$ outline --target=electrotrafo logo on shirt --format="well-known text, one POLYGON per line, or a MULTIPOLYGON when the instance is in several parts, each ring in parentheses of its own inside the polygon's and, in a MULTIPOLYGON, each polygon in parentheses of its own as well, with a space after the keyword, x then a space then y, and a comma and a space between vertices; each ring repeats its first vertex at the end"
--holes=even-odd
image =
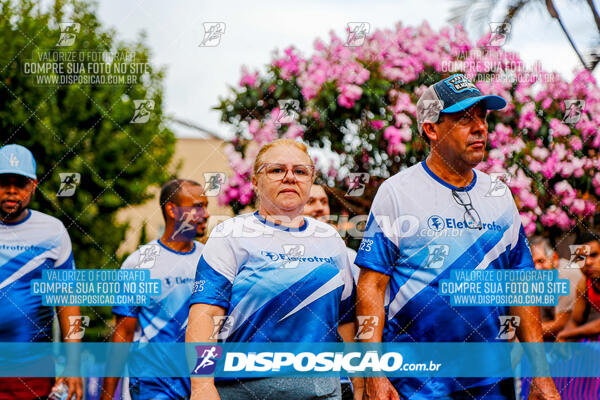
MULTIPOLYGON (((460 219, 452 218, 445 218, 441 216, 437 215, 431 215, 427 220, 427 224, 428 228, 435 232, 439 232, 445 229, 470 229, 466 222, 460 219)), ((507 227, 500 225, 494 221, 490 222, 482 222, 482 229, 489 230, 499 231, 504 231, 507 227)))
POLYGON ((261 254, 267 257, 272 261, 279 261, 290 262, 294 261, 299 262, 319 262, 323 263, 326 262, 330 263, 334 263, 333 257, 318 257, 314 256, 308 257, 306 255, 302 257, 296 256, 294 252, 290 251, 289 254, 272 252, 262 250, 261 254))

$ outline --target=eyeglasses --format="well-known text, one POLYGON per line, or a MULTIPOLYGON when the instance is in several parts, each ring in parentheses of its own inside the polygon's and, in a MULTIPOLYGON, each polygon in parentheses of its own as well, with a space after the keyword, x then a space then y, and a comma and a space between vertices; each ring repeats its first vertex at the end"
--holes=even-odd
POLYGON ((482 224, 481 219, 478 213, 474 208, 472 204, 472 201, 468 192, 462 189, 458 189, 456 190, 452 190, 452 196, 457 203, 465 208, 465 212, 463 218, 463 220, 466 226, 471 229, 482 229, 482 224))
MULTIPOLYGON (((257 170, 257 174, 264 170, 267 178, 272 181, 278 181, 283 180, 289 170, 285 164, 273 163, 265 163, 260 166, 257 170)), ((297 164, 292 166, 291 171, 295 178, 299 181, 305 182, 311 180, 313 176, 314 172, 314 166, 310 165, 297 164)))

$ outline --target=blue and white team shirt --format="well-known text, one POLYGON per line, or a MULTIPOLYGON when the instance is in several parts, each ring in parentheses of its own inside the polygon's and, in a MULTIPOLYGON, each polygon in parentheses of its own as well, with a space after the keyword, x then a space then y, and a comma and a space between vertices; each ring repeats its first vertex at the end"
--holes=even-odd
POLYGON ((266 220, 257 213, 237 216, 221 223, 211 232, 198 265, 196 280, 198 284, 192 296, 192 303, 203 303, 223 307, 227 313, 218 338, 230 342, 338 342, 337 327, 341 323, 354 321, 355 287, 345 244, 335 229, 325 223, 306 216, 300 228, 289 228, 266 220))
MULTIPOLYGON (((196 269, 203 247, 201 243, 195 241, 193 249, 188 253, 177 252, 167 247, 159 240, 153 240, 130 255, 122 265, 121 269, 149 268, 151 279, 159 279, 161 283, 161 294, 150 298, 150 303, 142 306, 114 306, 112 312, 117 315, 137 318, 138 322, 133 342, 143 343, 170 342, 184 342, 188 319, 190 300, 193 289, 196 269)), ((130 391, 133 399, 169 399, 190 396, 190 378, 130 378, 130 391)), ((162 357, 148 357, 141 351, 133 356, 136 361, 129 364, 130 374, 135 375, 137 367, 142 373, 146 365, 152 364, 158 368, 165 367, 186 355, 175 357, 171 354, 166 354, 162 357)), ((171 365, 171 371, 179 370, 177 365, 171 365)))
POLYGON ((66 229, 60 220, 35 210, 28 210, 28 216, 23 220, 14 224, 0 223, 0 342, 45 342, 52 341, 53 307, 42 306, 42 296, 35 296, 30 293, 32 279, 42 279, 42 271, 48 269, 75 269, 70 238, 66 229))
MULTIPOLYGON (((452 307, 448 296, 438 295, 438 284, 441 279, 449 279, 451 269, 533 269, 533 262, 519 214, 509 189, 504 184, 505 192, 495 190, 491 196, 492 181, 489 175, 475 170, 472 182, 463 189, 468 191, 474 208, 481 218, 482 229, 470 229, 464 225, 465 208, 452 199, 452 190, 459 189, 436 176, 423 162, 404 170, 382 183, 373 202, 364 237, 361 243, 355 263, 361 267, 370 269, 390 276, 385 308, 386 320, 383 333, 383 342, 495 342, 500 329, 499 315, 508 315, 508 307, 486 306, 452 307)), ((448 378, 399 378, 390 380, 401 394, 415 400, 435 398, 468 388, 489 385, 493 386, 486 399, 503 398, 495 395, 495 378, 456 379, 448 378)))

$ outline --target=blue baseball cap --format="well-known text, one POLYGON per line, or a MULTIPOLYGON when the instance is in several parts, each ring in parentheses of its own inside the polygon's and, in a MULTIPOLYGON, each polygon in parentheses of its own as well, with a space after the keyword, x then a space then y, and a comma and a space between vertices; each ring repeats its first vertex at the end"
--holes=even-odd
POLYGON ((454 113, 462 111, 470 107, 479 102, 483 102, 485 106, 488 110, 498 110, 504 108, 507 103, 505 99, 496 95, 483 95, 473 83, 462 74, 456 74, 437 82, 426 89, 417 102, 417 119, 419 132, 422 136, 422 126, 424 122, 431 122, 436 123, 440 113, 454 113))
POLYGON ((15 174, 25 176, 32 179, 37 179, 36 172, 36 162, 32 153, 26 148, 20 145, 14 144, 10 144, 0 148, 0 174, 15 174))

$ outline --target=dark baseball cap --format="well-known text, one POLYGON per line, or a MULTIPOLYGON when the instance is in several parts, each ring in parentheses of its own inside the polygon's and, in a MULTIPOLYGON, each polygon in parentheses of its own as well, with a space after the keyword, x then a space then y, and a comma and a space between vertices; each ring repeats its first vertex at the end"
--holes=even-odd
POLYGON ((498 110, 504 108, 507 103, 505 99, 496 95, 483 95, 473 83, 462 74, 456 74, 437 82, 428 87, 418 100, 417 105, 417 120, 419 133, 423 135, 422 126, 424 122, 431 122, 436 123, 440 113, 454 113, 462 111, 481 101, 482 101, 488 110, 498 110))

